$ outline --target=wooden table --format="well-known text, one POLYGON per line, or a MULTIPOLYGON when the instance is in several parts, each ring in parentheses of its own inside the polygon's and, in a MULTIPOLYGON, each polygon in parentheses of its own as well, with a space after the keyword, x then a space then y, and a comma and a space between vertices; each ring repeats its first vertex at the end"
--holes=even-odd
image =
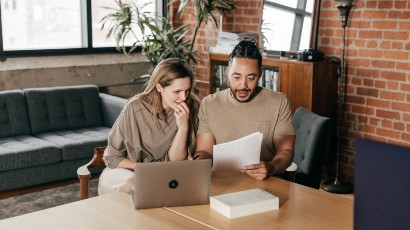
POLYGON ((113 193, 31 213, 7 219, 0 221, 0 229, 129 229, 248 229, 353 229, 353 200, 333 194, 303 186, 276 178, 271 178, 261 181, 256 180, 238 172, 219 172, 212 174, 211 194, 215 195, 255 188, 260 188, 279 197, 280 205, 278 210, 232 219, 227 218, 212 209, 207 205, 163 208, 139 210, 134 210, 131 199, 128 194, 120 193, 113 193))
POLYGON ((259 181, 252 178, 239 172, 220 172, 212 174, 211 195, 215 195, 255 188, 259 188, 269 192, 279 197, 280 206, 278 210, 232 219, 227 218, 212 209, 207 205, 166 208, 169 210, 217 229, 304 229, 353 229, 353 200, 340 196, 297 184, 273 177, 263 181, 259 181))
POLYGON ((139 210, 134 209, 129 194, 113 192, 109 194, 67 204, 35 212, 19 216, 6 219, 0 221, 0 230, 17 230, 21 229, 28 230, 34 229, 49 230, 63 229, 72 230, 81 230, 85 229, 89 230, 96 229, 100 230, 105 229, 109 230, 114 229, 205 229, 209 229, 208 227, 162 208, 139 210))

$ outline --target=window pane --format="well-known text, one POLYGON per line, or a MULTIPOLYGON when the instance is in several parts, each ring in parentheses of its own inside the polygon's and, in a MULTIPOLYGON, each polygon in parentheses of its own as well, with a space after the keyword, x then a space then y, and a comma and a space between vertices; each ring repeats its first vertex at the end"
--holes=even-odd
POLYGON ((81 19, 80 0, 28 0, 24 1, 12 0, 1 0, 2 12, 2 22, 3 42, 4 50, 24 50, 43 49, 66 48, 82 48, 81 19))
POLYGON ((292 37, 295 15, 291 13, 285 11, 270 7, 264 7, 263 14, 263 22, 262 31, 264 35, 267 39, 269 43, 263 45, 269 50, 277 50, 286 51, 290 50, 290 46, 292 37))
POLYGON ((277 3, 282 5, 294 8, 298 7, 297 6, 297 4, 298 0, 269 0, 269 2, 277 3))
MULTIPOLYGON (((92 0, 92 29, 93 43, 93 47, 115 47, 116 43, 115 44, 115 39, 111 37, 107 39, 106 36, 108 32, 109 24, 110 23, 106 24, 103 30, 101 30, 102 23, 100 22, 103 17, 109 14, 114 12, 114 10, 102 8, 107 7, 118 9, 118 5, 112 0, 92 0)), ((139 6, 146 3, 151 3, 144 7, 144 11, 149 12, 156 12, 155 4, 155 0, 140 0, 136 1, 139 6)), ((136 41, 135 37, 130 33, 125 40, 125 46, 130 46, 136 41)), ((122 0, 123 3, 131 3, 133 0, 122 0)), ((134 30, 135 33, 139 30, 134 30)))
POLYGON ((304 19, 302 31, 300 44, 299 46, 299 50, 302 50, 307 49, 312 47, 309 47, 310 40, 311 26, 311 17, 306 16, 304 19))
POLYGON ((313 8, 314 4, 313 0, 307 0, 306 4, 306 8, 305 11, 311 13, 313 12, 313 8))

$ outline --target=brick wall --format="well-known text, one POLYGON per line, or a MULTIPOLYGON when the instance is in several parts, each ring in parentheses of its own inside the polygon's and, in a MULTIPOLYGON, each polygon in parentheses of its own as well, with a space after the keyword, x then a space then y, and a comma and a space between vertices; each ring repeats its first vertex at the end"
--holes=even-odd
MULTIPOLYGON (((410 1, 402 0, 391 1, 355 0, 355 6, 351 12, 346 30, 346 60, 348 67, 347 83, 346 110, 342 133, 344 151, 341 156, 341 179, 352 182, 354 173, 354 139, 360 137, 408 146, 410 146, 410 66, 409 61, 410 39, 410 1)), ((342 29, 339 15, 333 0, 322 0, 319 25, 318 44, 318 49, 326 55, 341 57, 342 29)), ((223 19, 223 31, 246 31, 259 32, 263 1, 259 0, 248 1, 236 0, 236 9, 223 19)), ((217 30, 211 24, 201 26, 201 31, 196 47, 203 59, 196 66, 197 79, 206 82, 208 78, 208 48, 216 43, 217 30)), ((208 84, 199 82, 200 96, 206 95, 208 84)), ((194 23, 192 17, 185 16, 182 23, 194 23)))
MULTIPOLYGON (((359 137, 376 140, 388 143, 410 146, 410 66, 409 61, 410 39, 410 2, 403 0, 393 1, 355 0, 346 29, 346 51, 347 63, 346 112, 342 131, 344 151, 341 161, 341 170, 348 180, 352 181, 354 173, 354 140, 359 137)), ((342 29, 339 15, 333 0, 322 0, 319 27, 318 49, 330 56, 341 57, 342 29)))

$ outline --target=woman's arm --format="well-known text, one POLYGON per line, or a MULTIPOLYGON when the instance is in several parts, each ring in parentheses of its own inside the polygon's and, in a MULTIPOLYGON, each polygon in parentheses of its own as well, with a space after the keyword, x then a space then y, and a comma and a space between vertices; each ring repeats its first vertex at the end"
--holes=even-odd
POLYGON ((176 134, 172 142, 171 148, 169 150, 169 157, 170 161, 181 160, 187 159, 187 138, 189 127, 189 120, 190 112, 188 107, 184 101, 176 106, 176 111, 175 109, 174 115, 176 118, 176 122, 178 129, 176 134))

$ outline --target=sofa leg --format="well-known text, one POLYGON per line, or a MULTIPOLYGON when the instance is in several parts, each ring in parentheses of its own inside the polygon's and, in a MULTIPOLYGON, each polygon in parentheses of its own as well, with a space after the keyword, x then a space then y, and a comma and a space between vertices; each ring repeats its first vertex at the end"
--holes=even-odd
POLYGON ((80 181, 80 198, 81 200, 86 199, 89 197, 89 193, 88 195, 89 189, 89 185, 90 175, 78 175, 78 177, 80 181))

